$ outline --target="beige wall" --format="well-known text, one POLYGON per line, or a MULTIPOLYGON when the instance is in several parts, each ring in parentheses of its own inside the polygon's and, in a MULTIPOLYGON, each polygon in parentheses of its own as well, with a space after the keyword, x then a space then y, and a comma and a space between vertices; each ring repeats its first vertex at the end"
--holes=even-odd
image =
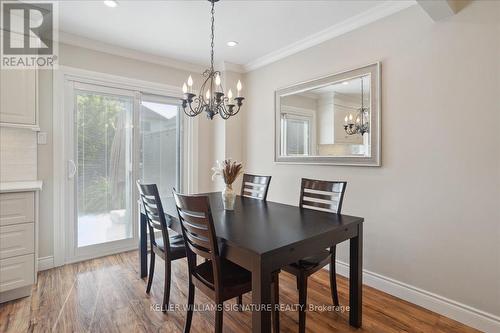
MULTIPOLYGON (((61 65, 125 77, 180 87, 190 73, 186 71, 109 54, 73 46, 61 44, 59 50, 60 61, 61 65)), ((41 70, 39 77, 40 86, 39 101, 40 123, 41 131, 48 133, 47 145, 38 145, 38 178, 44 181, 40 199, 39 257, 53 256, 53 250, 53 160, 52 141, 53 91, 52 72, 47 70, 41 70)), ((213 158, 210 146, 206 145, 207 137, 211 136, 212 126, 204 119, 200 119, 199 126, 200 152, 198 161, 200 165, 211 165, 213 158)), ((207 167, 199 169, 200 188, 204 189, 211 184, 206 181, 209 171, 207 167)), ((197 84, 201 83, 200 78, 191 73, 197 84)))
MULTIPOLYGON (((483 1, 473 3, 457 15, 441 22, 433 22, 417 5, 399 13, 247 74, 245 78, 247 105, 243 113, 244 157, 247 171, 273 176, 268 200, 297 204, 301 177, 348 181, 343 212, 365 217, 364 267, 371 271, 500 316, 500 139, 499 79, 500 73, 500 2, 483 1), (274 91, 281 87, 374 62, 382 61, 382 167, 354 167, 287 165, 273 163, 274 119, 274 91)), ((348 253, 345 246, 340 246, 339 259, 346 262, 348 253)))

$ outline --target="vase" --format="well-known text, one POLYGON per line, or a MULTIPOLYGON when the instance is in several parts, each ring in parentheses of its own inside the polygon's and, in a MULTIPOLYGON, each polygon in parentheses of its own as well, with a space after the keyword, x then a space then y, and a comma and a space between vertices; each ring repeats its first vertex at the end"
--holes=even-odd
POLYGON ((234 206, 236 195, 232 188, 232 184, 226 184, 226 186, 222 192, 222 197, 223 205, 225 210, 234 210, 234 206))

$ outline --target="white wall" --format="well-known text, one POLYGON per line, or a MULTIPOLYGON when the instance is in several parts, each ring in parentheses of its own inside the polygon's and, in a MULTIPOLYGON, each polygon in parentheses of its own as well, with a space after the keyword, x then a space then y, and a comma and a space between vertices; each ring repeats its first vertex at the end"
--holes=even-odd
MULTIPOLYGON (((365 217, 364 252, 364 267, 368 270, 423 289, 493 314, 500 315, 500 114, 499 103, 500 49, 500 2, 481 1, 472 3, 456 16, 442 22, 433 22, 417 5, 411 8, 247 74, 245 78, 247 103, 243 113, 244 159, 247 171, 273 176, 268 200, 297 204, 301 177, 348 181, 343 213, 365 217), (287 165, 273 163, 274 119, 274 91, 281 87, 376 62, 382 61, 382 167, 355 167, 287 165)), ((340 246, 339 259, 348 263, 346 246, 340 246)))

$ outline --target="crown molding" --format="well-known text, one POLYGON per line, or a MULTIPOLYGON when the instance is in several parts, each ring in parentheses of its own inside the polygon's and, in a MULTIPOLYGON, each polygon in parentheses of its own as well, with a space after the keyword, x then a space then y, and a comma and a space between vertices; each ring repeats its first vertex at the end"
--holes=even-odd
POLYGON ((91 39, 61 31, 59 31, 59 42, 61 43, 115 55, 169 67, 198 73, 203 71, 205 66, 202 65, 184 62, 161 56, 151 54, 132 49, 122 47, 91 39))
POLYGON ((229 62, 225 61, 221 61, 215 68, 221 71, 228 71, 238 73, 245 73, 245 67, 244 69, 243 65, 229 62))
POLYGON ((257 69, 309 48, 341 35, 349 32, 376 21, 412 6, 416 4, 415 0, 396 1, 390 0, 382 3, 371 9, 350 18, 332 26, 293 43, 280 49, 258 58, 244 65, 243 68, 247 72, 257 69))

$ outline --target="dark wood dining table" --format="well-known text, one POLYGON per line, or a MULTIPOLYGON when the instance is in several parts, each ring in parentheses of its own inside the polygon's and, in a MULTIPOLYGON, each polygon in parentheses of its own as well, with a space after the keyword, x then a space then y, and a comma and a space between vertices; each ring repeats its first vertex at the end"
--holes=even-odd
MULTIPOLYGON (((352 216, 312 210, 290 205, 237 196, 234 211, 224 211, 220 192, 208 193, 217 235, 221 244, 221 255, 252 272, 252 303, 255 310, 260 306, 268 306, 271 302, 271 292, 272 272, 298 260, 321 251, 333 245, 349 240, 350 248, 349 267, 349 322, 351 326, 359 328, 362 322, 362 264, 363 218, 352 216)), ((147 229, 145 216, 141 211, 140 218, 140 277, 147 277, 147 229)), ((269 311, 253 310, 252 315, 252 332, 271 333, 271 315, 269 311)), ((180 234, 181 229, 173 197, 163 197, 162 203, 170 228, 180 234)))

